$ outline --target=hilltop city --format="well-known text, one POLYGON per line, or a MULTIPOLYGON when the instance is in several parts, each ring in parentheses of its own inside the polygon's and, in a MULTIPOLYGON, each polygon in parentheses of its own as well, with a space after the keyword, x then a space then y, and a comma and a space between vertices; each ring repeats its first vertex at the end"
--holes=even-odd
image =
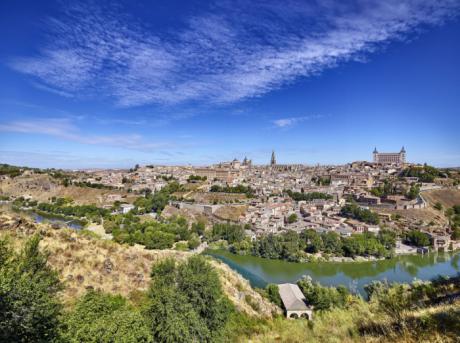
MULTIPOLYGON (((110 213, 143 217, 160 218, 184 217, 191 223, 199 223, 207 227, 217 223, 231 223, 244 227, 243 241, 255 242, 271 235, 282 237, 291 231, 301 235, 313 231, 320 235, 332 232, 344 238, 360 234, 372 234, 377 236, 382 229, 399 234, 395 254, 415 253, 431 247, 435 250, 453 250, 460 246, 459 238, 448 217, 443 215, 442 200, 458 191, 460 176, 456 170, 445 170, 406 162, 406 152, 404 147, 397 153, 382 153, 374 149, 371 162, 360 161, 338 166, 308 166, 297 164, 278 164, 274 150, 267 165, 255 165, 245 157, 241 162, 237 159, 205 167, 138 165, 129 170, 95 170, 77 171, 18 169, 19 176, 3 175, 1 185, 2 197, 22 209, 36 208, 49 214, 60 211, 41 202, 54 202, 59 198, 78 204, 90 204, 110 213), (420 242, 417 236, 410 238, 412 232, 422 233, 428 238, 420 242)), ((123 230, 123 225, 114 223, 111 228, 107 219, 103 226, 107 235, 116 235, 115 239, 145 244, 142 234, 133 235, 130 231, 123 230)), ((327 254, 319 249, 312 249, 316 256, 344 260, 361 256, 378 257, 384 254, 356 252, 327 254)), ((201 233, 192 247, 203 249, 212 241, 201 233)), ((287 258, 295 260, 308 260, 309 254, 294 252, 287 258)), ((232 246, 236 250, 250 249, 238 242, 232 246)), ((84 213, 81 217, 70 215, 75 219, 86 219, 84 213)))

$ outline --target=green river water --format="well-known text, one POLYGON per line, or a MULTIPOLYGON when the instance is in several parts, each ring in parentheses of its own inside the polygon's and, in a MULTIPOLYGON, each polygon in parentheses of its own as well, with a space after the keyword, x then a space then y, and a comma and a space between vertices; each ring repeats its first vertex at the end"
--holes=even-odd
POLYGON ((323 262, 299 263, 267 259, 251 256, 234 255, 224 250, 209 250, 204 252, 224 262, 247 279, 256 287, 265 287, 267 283, 278 283, 295 282, 303 276, 308 275, 314 280, 319 282, 323 285, 331 286, 344 285, 353 291, 364 294, 364 286, 375 280, 387 280, 391 282, 411 282, 415 279, 426 280, 432 279, 440 275, 447 276, 457 275, 460 271, 460 251, 449 253, 432 253, 425 255, 406 255, 384 260, 360 262, 323 262))

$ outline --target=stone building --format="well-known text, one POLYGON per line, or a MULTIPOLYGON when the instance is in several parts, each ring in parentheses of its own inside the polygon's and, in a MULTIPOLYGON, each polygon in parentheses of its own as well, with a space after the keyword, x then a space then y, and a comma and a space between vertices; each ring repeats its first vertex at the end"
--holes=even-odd
POLYGON ((379 164, 396 164, 400 165, 406 163, 406 152, 404 147, 402 147, 401 151, 398 153, 379 153, 376 148, 374 149, 373 154, 373 162, 379 164))
POLYGON ((305 301, 306 299, 299 287, 295 284, 287 283, 278 285, 279 289, 279 293, 284 306, 286 311, 286 317, 290 319, 296 319, 301 318, 312 319, 312 308, 306 305, 305 301))

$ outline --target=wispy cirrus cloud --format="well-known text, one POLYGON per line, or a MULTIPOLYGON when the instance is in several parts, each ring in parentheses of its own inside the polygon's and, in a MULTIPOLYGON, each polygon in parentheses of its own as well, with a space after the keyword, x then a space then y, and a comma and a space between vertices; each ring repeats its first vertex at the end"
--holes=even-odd
POLYGON ((308 77, 345 61, 361 59, 384 44, 396 39, 404 40, 407 35, 423 26, 441 24, 459 13, 460 3, 456 0, 376 0, 308 2, 292 0, 284 2, 257 1, 217 2, 212 10, 184 19, 186 28, 161 32, 149 28, 147 24, 132 20, 120 10, 81 3, 65 10, 63 17, 49 20, 50 40, 39 55, 19 58, 11 62, 12 69, 33 76, 40 85, 65 96, 100 94, 114 99, 117 104, 126 107, 149 104, 176 104, 189 101, 202 101, 214 103, 231 103, 264 94, 303 77, 308 77))
POLYGON ((146 141, 142 135, 136 134, 110 135, 96 135, 86 134, 77 127, 71 119, 67 118, 43 118, 39 119, 21 120, 0 123, 0 132, 9 132, 29 134, 39 134, 53 136, 62 139, 90 145, 103 145, 148 152, 171 148, 171 144, 163 142, 153 142, 146 141))
POLYGON ((289 128, 294 126, 302 122, 314 119, 319 119, 325 117, 321 115, 310 115, 312 116, 291 117, 282 118, 274 120, 272 122, 276 128, 289 128))

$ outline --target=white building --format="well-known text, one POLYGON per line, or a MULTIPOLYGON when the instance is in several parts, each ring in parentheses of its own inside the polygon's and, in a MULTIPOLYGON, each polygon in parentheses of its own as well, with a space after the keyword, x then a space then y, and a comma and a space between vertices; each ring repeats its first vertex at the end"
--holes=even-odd
POLYGON ((312 308, 306 305, 305 301, 306 299, 299 287, 295 284, 285 283, 287 284, 279 284, 279 293, 284 306, 286 311, 286 317, 291 319, 304 318, 308 319, 312 319, 312 308))

